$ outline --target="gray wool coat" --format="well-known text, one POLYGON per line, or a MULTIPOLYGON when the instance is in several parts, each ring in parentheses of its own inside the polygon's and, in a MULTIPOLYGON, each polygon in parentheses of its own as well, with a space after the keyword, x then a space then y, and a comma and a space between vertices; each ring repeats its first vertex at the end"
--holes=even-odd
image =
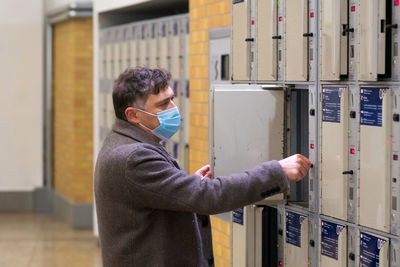
POLYGON ((245 172, 228 176, 201 179, 199 175, 189 175, 179 167, 175 160, 147 133, 135 126, 118 118, 111 131, 105 140, 97 160, 95 171, 95 197, 103 262, 104 267, 153 266, 214 266, 209 215, 229 211, 261 200, 270 195, 287 190, 289 182, 278 161, 265 162, 245 172))

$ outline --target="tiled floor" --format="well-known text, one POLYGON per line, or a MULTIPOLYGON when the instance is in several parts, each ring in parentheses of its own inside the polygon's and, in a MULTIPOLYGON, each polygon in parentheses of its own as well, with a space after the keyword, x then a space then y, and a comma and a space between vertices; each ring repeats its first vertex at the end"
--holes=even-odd
POLYGON ((73 230, 65 223, 52 215, 44 214, 0 214, 0 267, 101 267, 101 257, 100 250, 97 245, 97 240, 95 239, 91 230, 73 230))

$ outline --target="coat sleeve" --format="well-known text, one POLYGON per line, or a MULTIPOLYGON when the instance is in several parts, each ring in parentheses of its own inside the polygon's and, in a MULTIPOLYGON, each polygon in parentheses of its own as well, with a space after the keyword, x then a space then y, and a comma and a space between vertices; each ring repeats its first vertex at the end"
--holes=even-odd
POLYGON ((195 212, 199 214, 215 214, 230 211, 261 200, 271 195, 281 192, 285 192, 288 188, 288 180, 280 165, 277 161, 273 161, 265 162, 247 171, 227 176, 216 177, 212 179, 206 178, 202 179, 199 175, 188 175, 182 170, 178 169, 166 160, 164 156, 151 147, 143 146, 136 146, 127 158, 125 169, 125 176, 129 189, 136 199, 140 200, 141 206, 148 208, 180 211, 195 212))

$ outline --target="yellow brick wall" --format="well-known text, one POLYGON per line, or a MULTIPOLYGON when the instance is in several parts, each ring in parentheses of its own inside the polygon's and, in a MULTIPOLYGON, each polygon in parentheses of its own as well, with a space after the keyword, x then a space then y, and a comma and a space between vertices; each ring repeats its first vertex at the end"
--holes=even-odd
MULTIPOLYGON (((231 9, 231 0, 189 0, 190 30, 190 101, 191 105, 190 112, 190 138, 189 142, 190 148, 190 173, 194 173, 198 169, 208 163, 208 95, 209 91, 208 70, 208 31, 212 28, 225 27, 230 25, 231 9)), ((230 266, 230 224, 213 216, 211 219, 213 238, 213 244, 216 267, 225 267, 230 266)))
POLYGON ((53 26, 53 101, 53 139, 54 143, 53 152, 53 183, 55 191, 74 203, 93 203, 93 197, 93 118, 93 109, 92 60, 93 50, 92 18, 75 18, 58 23, 53 26))

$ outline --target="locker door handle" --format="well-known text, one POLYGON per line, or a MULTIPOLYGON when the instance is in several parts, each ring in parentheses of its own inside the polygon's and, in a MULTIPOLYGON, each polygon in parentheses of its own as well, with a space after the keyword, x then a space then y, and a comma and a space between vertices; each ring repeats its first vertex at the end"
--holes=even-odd
POLYGON ((313 33, 305 33, 304 32, 303 37, 313 37, 313 33))
POLYGON ((345 25, 343 25, 343 30, 342 35, 344 36, 349 32, 354 32, 354 28, 347 28, 347 26, 345 25))
POLYGON ((353 174, 353 170, 348 170, 350 171, 345 171, 341 174, 346 175, 348 174, 351 175, 353 174))
POLYGON ((397 29, 398 28, 398 24, 387 24, 386 27, 386 29, 394 29, 392 28, 397 29))
POLYGON ((282 38, 281 35, 277 35, 279 36, 272 36, 272 39, 281 39, 282 38))
POLYGON ((245 41, 248 42, 254 42, 254 38, 246 38, 245 41))

